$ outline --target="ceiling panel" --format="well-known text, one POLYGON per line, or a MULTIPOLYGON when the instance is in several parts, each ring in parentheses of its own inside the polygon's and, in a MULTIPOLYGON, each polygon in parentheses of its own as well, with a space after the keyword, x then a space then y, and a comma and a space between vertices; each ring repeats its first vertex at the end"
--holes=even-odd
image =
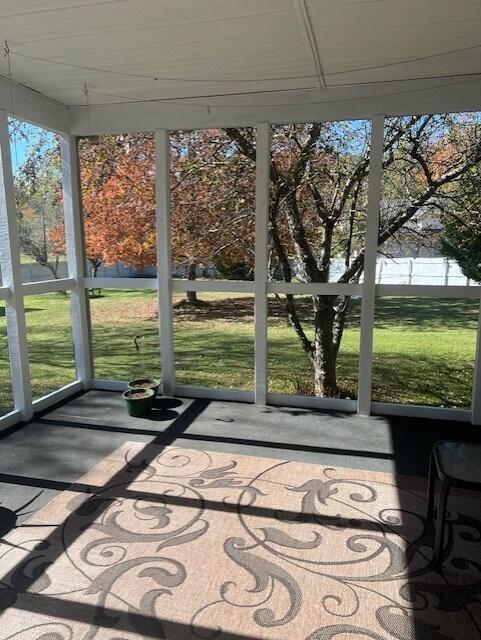
MULTIPOLYGON (((229 95, 256 95, 269 92, 319 88, 315 59, 308 39, 309 20, 327 87, 373 83, 416 78, 481 73, 481 0, 305 0, 307 28, 302 17, 302 0, 128 0, 0 0, 0 39, 8 42, 12 79, 68 105, 98 104, 148 100, 170 100, 229 95)), ((8 76, 8 59, 1 56, 0 73, 8 76)))
MULTIPOLYGON (((15 80, 67 104, 85 104, 83 89, 86 82, 90 101, 95 102, 171 98, 229 93, 317 86, 312 57, 304 42, 303 33, 292 0, 246 0, 240 3, 236 0, 183 0, 177 3, 170 0, 124 0, 51 2, 0 2, 0 37, 8 42, 12 75, 15 80)), ((7 75, 7 60, 0 60, 2 74, 7 75)))
POLYGON ((328 85, 351 84, 454 75, 481 72, 481 2, 477 0, 402 0, 339 0, 334 3, 329 0, 308 0, 307 5, 328 85))

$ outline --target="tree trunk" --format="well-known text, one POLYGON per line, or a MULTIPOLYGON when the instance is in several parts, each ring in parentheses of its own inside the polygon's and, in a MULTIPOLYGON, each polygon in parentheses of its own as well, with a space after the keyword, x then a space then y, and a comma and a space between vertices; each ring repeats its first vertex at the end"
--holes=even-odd
POLYGON ((319 397, 331 397, 337 395, 338 390, 336 374, 337 354, 333 339, 333 331, 335 315, 333 304, 320 296, 314 296, 314 329, 315 333, 311 358, 314 374, 314 387, 315 395, 319 397))
POLYGON ((53 279, 58 279, 58 257, 57 257, 54 264, 51 263, 47 261, 45 262, 39 262, 40 265, 43 266, 48 269, 51 273, 53 277, 53 279))
MULTIPOLYGON (((91 265, 92 271, 92 277, 95 278, 97 277, 98 270, 102 263, 102 261, 100 260, 89 260, 91 265)), ((100 297, 102 292, 102 288, 93 288, 89 290, 89 294, 91 298, 100 297)))
MULTIPOLYGON (((188 277, 187 275, 189 281, 196 281, 196 269, 197 265, 194 261, 193 263, 189 263, 188 268, 188 277)), ((197 295, 197 291, 188 291, 186 294, 186 299, 188 303, 194 305, 198 303, 197 295)))

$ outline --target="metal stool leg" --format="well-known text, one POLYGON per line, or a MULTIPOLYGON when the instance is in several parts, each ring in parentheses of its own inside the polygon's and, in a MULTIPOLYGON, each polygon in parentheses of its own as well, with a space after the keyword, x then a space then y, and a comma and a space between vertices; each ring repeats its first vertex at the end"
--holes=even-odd
POLYGON ((450 488, 450 482, 448 478, 444 478, 441 487, 438 499, 438 504, 436 518, 436 526, 434 552, 434 564, 435 568, 439 568, 441 564, 442 555, 444 543, 445 518, 447 501, 450 488))
POLYGON ((433 518, 433 514, 435 491, 435 484, 437 472, 434 457, 434 449, 430 456, 428 478, 428 484, 427 507, 426 518, 428 522, 431 522, 433 518))

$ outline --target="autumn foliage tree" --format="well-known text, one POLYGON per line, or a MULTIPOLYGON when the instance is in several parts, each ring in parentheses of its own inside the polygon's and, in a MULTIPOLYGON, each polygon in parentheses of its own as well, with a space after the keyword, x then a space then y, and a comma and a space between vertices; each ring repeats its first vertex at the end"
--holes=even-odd
MULTIPOLYGON (((222 130, 173 133, 171 137, 171 227, 173 264, 183 268, 190 279, 195 279, 198 265, 202 264, 215 265, 226 273, 243 265, 247 276, 253 271, 254 257, 254 179, 255 165, 236 148, 236 144, 222 130)), ((84 219, 86 254, 95 274, 100 264, 111 265, 120 261, 131 267, 140 268, 156 265, 154 141, 152 134, 135 134, 123 136, 106 136, 82 140, 79 148, 84 219)), ((58 252, 64 251, 64 228, 60 225, 50 234, 58 252)), ((191 294, 190 301, 195 303, 195 295, 191 294)))
MULTIPOLYGON (((353 122, 313 123, 274 127, 270 176, 271 186, 269 216, 269 272, 272 279, 313 283, 359 283, 364 271, 367 189, 370 155, 368 122, 353 122), (333 260, 343 263, 340 272, 333 273, 333 260)), ((240 264, 248 278, 254 267, 254 200, 255 132, 249 128, 174 133, 171 138, 172 262, 185 265, 190 278, 195 278, 197 264, 217 264, 220 273, 237 272, 240 264)), ((463 181, 481 162, 481 137, 477 114, 471 116, 437 115, 391 118, 386 121, 383 155, 383 200, 390 204, 382 209, 377 243, 381 252, 407 232, 420 233, 412 223, 430 206, 449 216, 454 217, 453 201, 463 192, 463 181)), ((83 142, 80 149, 87 255, 93 264, 121 262, 138 267, 156 264, 154 147, 152 135, 138 134, 129 136, 108 136, 83 142)), ((283 301, 285 314, 312 367, 314 393, 319 396, 340 395, 336 371, 338 357, 350 302, 350 296, 312 295, 308 317, 295 296, 288 294, 283 301)))
MULTIPOLYGON (((234 274, 244 278, 253 278, 254 262, 255 194, 255 161, 240 152, 237 144, 223 130, 203 130, 173 133, 171 139, 171 210, 173 263, 184 266, 190 280, 195 279, 197 267, 201 263, 214 266, 224 275, 234 274)), ((191 291, 190 301, 195 302, 195 294, 191 291)))
MULTIPOLYGON (((283 281, 290 282, 296 278, 308 283, 358 283, 363 273, 365 253, 364 234, 366 219, 366 192, 370 157, 368 130, 362 122, 336 122, 275 127, 273 134, 273 159, 270 172, 271 192, 269 217, 271 249, 274 265, 278 265, 283 281), (342 272, 332 278, 332 258, 343 258, 344 266, 342 272)), ((435 115, 392 118, 386 122, 383 153, 384 195, 394 204, 381 217, 378 239, 379 249, 399 234, 429 204, 438 204, 461 189, 461 179, 481 163, 481 135, 477 114, 471 116, 435 115), (432 153, 446 144, 450 145, 450 153, 432 153)), ((285 313, 312 367, 315 395, 331 396, 339 394, 336 371, 338 356, 350 301, 349 296, 313 295, 311 313, 306 322, 294 295, 285 295, 285 313)), ((253 144, 244 133, 230 128, 227 132, 248 157, 255 159, 253 144)))
MULTIPOLYGON (((156 264, 155 197, 155 179, 152 134, 137 134, 133 136, 105 136, 81 140, 79 147, 80 156, 85 253, 95 276, 100 265, 111 265, 121 261, 132 267, 139 268, 156 264)), ((65 234, 62 224, 51 232, 58 251, 64 251, 65 234)))

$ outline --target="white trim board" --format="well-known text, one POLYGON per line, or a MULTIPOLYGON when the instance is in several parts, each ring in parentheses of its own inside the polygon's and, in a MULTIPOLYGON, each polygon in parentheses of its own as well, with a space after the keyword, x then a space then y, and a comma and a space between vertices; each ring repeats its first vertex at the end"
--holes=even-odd
POLYGON ((24 300, 21 279, 20 247, 11 159, 8 123, 8 117, 6 111, 0 109, 0 258, 3 281, 10 290, 9 303, 6 307, 6 315, 12 389, 15 405, 15 409, 19 410, 23 419, 28 420, 32 415, 32 400, 24 300))
MULTIPOLYGON (((427 418, 437 420, 448 420, 464 422, 471 422, 471 410, 450 408, 376 402, 371 403, 371 415, 389 416, 389 415, 414 418, 427 418)), ((356 400, 337 398, 322 398, 274 393, 267 393, 267 404, 273 406, 297 407, 322 411, 339 411, 349 413, 356 413, 357 405, 356 400)), ((255 395, 253 391, 200 387, 193 387, 185 385, 176 385, 174 397, 199 398, 212 400, 254 403, 255 395)), ((127 382, 95 379, 92 382, 92 389, 117 392, 123 392, 127 387, 127 382)))
POLYGON ((327 410, 355 413, 357 405, 355 400, 338 398, 322 398, 311 396, 292 395, 275 393, 267 393, 267 404, 277 406, 296 407, 310 409, 314 409, 322 411, 327 410))
POLYGON ((387 116, 447 112, 476 111, 481 109, 481 77, 474 75, 470 76, 367 84, 363 85, 280 93, 266 93, 259 96, 233 95, 210 99, 186 100, 187 104, 178 101, 151 101, 95 106, 72 106, 69 110, 71 116, 70 127, 73 134, 81 136, 111 133, 124 133, 155 130, 160 127, 173 130, 195 128, 209 128, 243 126, 256 126, 258 122, 287 123, 365 119, 382 113, 387 116))
POLYGON ((33 400, 32 406, 34 412, 42 411, 51 406, 69 398, 79 392, 85 390, 82 381, 74 381, 40 398, 33 400))
POLYGON ((268 300, 267 295, 269 234, 268 230, 270 193, 271 132, 271 127, 267 123, 263 123, 258 126, 257 132, 256 145, 255 219, 255 276, 254 289, 255 293, 254 310, 254 363, 255 385, 255 404, 265 404, 268 387, 267 355, 268 343, 268 300))
POLYGON ((292 294, 325 295, 351 295, 353 296, 360 295, 362 291, 362 285, 357 284, 341 283, 334 282, 326 283, 278 282, 267 282, 267 293, 292 294))
POLYGON ((160 352, 160 357, 162 369, 162 390, 165 395, 169 396, 173 394, 175 386, 175 364, 172 295, 172 284, 171 229, 170 192, 170 147, 169 132, 163 128, 155 131, 155 158, 156 186, 155 190, 156 204, 157 250, 158 321, 160 352))
POLYGON ((373 342, 375 308, 376 298, 375 294, 376 264, 378 245, 380 207, 382 189, 384 130, 384 116, 376 116, 372 122, 368 186, 367 225, 365 239, 364 272, 364 278, 362 286, 360 332, 360 345, 358 375, 358 415, 369 416, 370 409, 372 386, 373 342))
POLYGON ((80 174, 78 158, 77 139, 70 135, 62 135, 60 145, 63 195, 68 271, 73 281, 73 287, 71 293, 71 321, 77 379, 81 381, 85 389, 89 388, 90 382, 93 376, 91 349, 89 307, 88 294, 84 286, 84 258, 83 235, 83 220, 80 187, 80 174))
POLYGON ((22 418, 21 412, 18 410, 13 410, 0 417, 0 432, 1 432, 18 423, 21 422, 22 418))
POLYGON ((378 415, 423 418, 438 420, 448 420, 464 422, 471 422, 471 411, 467 409, 447 408, 422 405, 412 405, 378 402, 376 401, 371 403, 371 415, 378 415))
MULTIPOLYGON (((187 385, 175 385, 174 395, 168 397, 198 398, 223 401, 230 401, 254 403, 254 392, 234 389, 225 389, 201 387, 195 387, 187 385)), ((127 382, 108 380, 94 379, 92 382, 92 389, 105 391, 122 392, 127 389, 127 382)))
POLYGON ((198 280, 194 281, 177 279, 172 279, 172 288, 173 292, 186 292, 190 291, 203 292, 229 292, 240 293, 244 292, 253 294, 255 289, 254 281, 219 280, 198 280))
POLYGON ((91 389, 96 390, 119 392, 127 390, 128 382, 96 379, 94 378, 91 383, 91 389))
POLYGON ((68 107, 35 91, 8 80, 4 78, 0 78, 0 108, 8 112, 10 116, 20 119, 52 131, 65 132, 69 132, 70 128, 71 115, 68 107))
POLYGON ((24 296, 49 293, 53 292, 66 291, 72 289, 75 285, 75 280, 72 278, 63 278, 61 279, 55 279, 35 282, 23 283, 21 288, 24 296))
POLYGON ((0 299, 3 300, 8 301, 9 298, 11 294, 11 289, 8 287, 4 286, 0 286, 0 299))
POLYGON ((250 391, 234 389, 197 387, 186 385, 176 385, 174 395, 177 397, 194 398, 234 402, 254 403, 255 397, 254 392, 250 391))

